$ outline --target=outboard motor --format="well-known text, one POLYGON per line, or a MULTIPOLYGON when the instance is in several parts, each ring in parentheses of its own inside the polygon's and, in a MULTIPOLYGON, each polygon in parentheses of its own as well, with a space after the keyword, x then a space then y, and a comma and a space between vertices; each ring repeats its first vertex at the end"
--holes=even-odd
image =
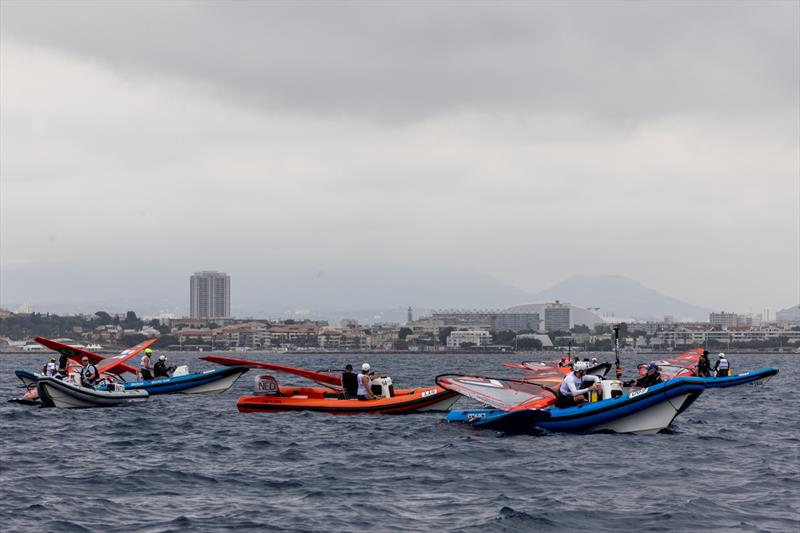
POLYGON ((279 393, 279 389, 277 381, 275 377, 270 375, 259 375, 255 377, 256 390, 256 394, 264 396, 277 396, 279 393))
POLYGON ((374 395, 381 398, 387 398, 394 397, 394 390, 391 377, 386 377, 384 378, 379 378, 371 380, 371 390, 374 395))

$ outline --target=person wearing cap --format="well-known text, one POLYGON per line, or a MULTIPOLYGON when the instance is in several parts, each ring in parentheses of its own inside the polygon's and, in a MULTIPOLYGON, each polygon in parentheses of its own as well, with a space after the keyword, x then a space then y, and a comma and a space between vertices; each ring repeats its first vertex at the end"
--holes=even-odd
POLYGON ((715 364, 714 368, 716 373, 716 377, 726 377, 730 375, 730 363, 727 359, 724 353, 719 353, 719 358, 715 364))
POLYGON ((80 373, 80 378, 82 386, 92 388, 99 378, 99 373, 95 365, 90 363, 88 357, 85 356, 81 358, 82 366, 80 373))
POLYGON ((370 366, 367 362, 362 365, 362 372, 358 376, 356 396, 358 400, 372 400, 376 398, 373 394, 371 390, 370 366))
POLYGON ((174 372, 176 368, 175 366, 167 367, 165 355, 160 355, 157 361, 153 367, 154 375, 154 379, 163 378, 170 378, 170 372, 174 372))
POLYGON ((588 366, 585 362, 579 361, 573 364, 573 371, 566 376, 559 387, 556 400, 556 407, 568 407, 584 403, 587 399, 586 394, 593 390, 601 390, 600 382, 601 380, 600 376, 587 375, 586 372, 588 366), (584 382, 591 382, 591 385, 584 387, 584 382))
POLYGON ((631 387, 638 387, 643 388, 652 386, 662 382, 663 381, 660 374, 658 365, 652 363, 648 366, 645 374, 637 379, 631 380, 623 383, 624 386, 631 387))
POLYGON ((56 361, 55 357, 51 357, 50 361, 44 365, 42 369, 42 373, 46 376, 55 376, 57 372, 57 368, 56 361))
POLYGON ((144 354, 141 360, 140 367, 140 372, 142 380, 152 380, 153 378, 151 363, 152 350, 148 348, 144 350, 144 354))
POLYGON ((708 357, 709 353, 707 350, 703 350, 702 354, 700 356, 697 366, 697 373, 698 377, 711 377, 711 366, 710 361, 708 357))
POLYGON ((353 372, 353 368, 351 364, 347 364, 341 378, 342 382, 343 393, 344 399, 356 399, 358 394, 358 376, 353 372))

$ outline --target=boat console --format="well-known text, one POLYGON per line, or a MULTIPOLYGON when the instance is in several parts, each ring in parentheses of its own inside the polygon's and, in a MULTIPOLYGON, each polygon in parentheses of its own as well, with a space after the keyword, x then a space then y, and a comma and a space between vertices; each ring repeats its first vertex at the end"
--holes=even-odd
POLYGON ((596 392, 589 393, 589 402, 595 402, 623 396, 623 391, 622 382, 619 380, 603 380, 600 382, 602 389, 602 396, 596 392))
POLYGON ((382 378, 378 378, 371 380, 371 391, 376 397, 383 398, 387 398, 394 397, 395 395, 394 389, 391 377, 384 377, 382 378))

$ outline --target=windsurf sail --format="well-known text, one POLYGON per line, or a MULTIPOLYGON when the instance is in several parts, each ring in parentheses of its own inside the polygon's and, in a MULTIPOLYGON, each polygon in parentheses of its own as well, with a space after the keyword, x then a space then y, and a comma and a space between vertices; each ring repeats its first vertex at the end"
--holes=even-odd
POLYGON ((127 360, 133 357, 151 345, 156 342, 157 338, 153 338, 144 341, 132 347, 125 350, 116 356, 105 358, 95 365, 99 373, 109 372, 113 372, 116 368, 127 360))
MULTIPOLYGON (((42 337, 35 337, 35 341, 50 349, 65 355, 72 361, 79 363, 84 355, 92 364, 97 365, 107 358, 89 351, 74 347, 49 339, 42 337)), ((137 373, 136 369, 123 363, 118 363, 114 368, 113 372, 118 374, 126 372, 137 373)))
MULTIPOLYGON (((536 383, 541 383, 549 385, 560 383, 571 370, 569 366, 558 366, 558 362, 548 362, 524 361, 520 363, 504 363, 504 366, 531 371, 522 381, 528 381, 536 383)), ((611 363, 601 363, 588 369, 587 374, 600 376, 604 376, 611 370, 611 363)))
MULTIPOLYGON (((704 353, 704 348, 696 348, 683 353, 674 358, 650 362, 659 366, 659 371, 663 380, 667 380, 682 376, 693 376, 697 375, 697 367, 700 357, 704 353)), ((639 365, 639 371, 640 375, 644 375, 648 365, 639 365)))
POLYGON ((436 378, 437 385, 498 409, 508 411, 519 409, 540 409, 555 403, 555 394, 546 388, 531 382, 487 377, 458 375, 441 375, 436 378))
POLYGON ((321 384, 330 385, 341 387, 341 378, 339 377, 303 369, 296 368, 256 361, 218 356, 205 356, 200 359, 225 366, 248 366, 252 368, 261 368, 278 372, 288 373, 306 378, 321 384))

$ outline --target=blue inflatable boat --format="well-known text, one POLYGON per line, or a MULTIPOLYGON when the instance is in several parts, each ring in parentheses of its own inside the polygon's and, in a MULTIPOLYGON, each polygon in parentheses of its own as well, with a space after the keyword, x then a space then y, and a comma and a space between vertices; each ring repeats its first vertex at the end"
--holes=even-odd
POLYGON ((701 394, 705 388, 704 379, 692 377, 680 377, 647 388, 636 390, 618 397, 567 408, 526 409, 518 410, 480 409, 451 411, 447 417, 448 421, 467 422, 477 427, 515 431, 523 431, 535 428, 561 432, 581 432, 608 431, 622 433, 651 434, 663 430, 701 394))
MULTIPOLYGON (((200 372, 165 378, 124 382, 125 390, 145 390, 151 395, 174 393, 222 393, 232 386, 238 378, 249 370, 247 367, 222 367, 200 372)), ((101 385, 97 390, 103 390, 101 385)))

